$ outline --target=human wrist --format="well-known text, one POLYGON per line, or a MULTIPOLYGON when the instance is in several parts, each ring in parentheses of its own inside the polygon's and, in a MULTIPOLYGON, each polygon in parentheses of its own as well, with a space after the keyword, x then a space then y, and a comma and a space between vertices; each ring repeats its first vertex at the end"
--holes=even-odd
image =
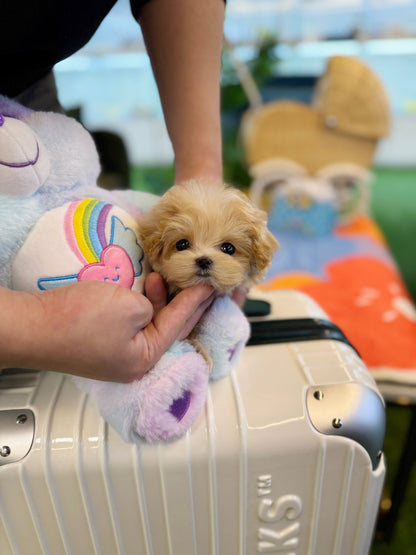
POLYGON ((213 141, 211 145, 202 145, 198 147, 197 152, 192 152, 189 147, 181 149, 177 148, 175 154, 175 183, 179 183, 193 179, 202 179, 212 181, 217 181, 222 182, 223 178, 223 169, 221 145, 220 139, 218 143, 213 141))
POLYGON ((33 368, 36 366, 33 359, 40 347, 37 336, 40 324, 41 308, 36 299, 29 293, 13 291, 4 288, 0 288, 0 297, 3 310, 3 316, 0 323, 0 368, 6 368, 10 367, 33 368))
POLYGON ((175 176, 175 184, 179 184, 195 179, 200 179, 208 182, 217 183, 222 183, 223 179, 222 172, 222 167, 205 165, 197 165, 193 166, 190 164, 184 168, 176 169, 175 176))

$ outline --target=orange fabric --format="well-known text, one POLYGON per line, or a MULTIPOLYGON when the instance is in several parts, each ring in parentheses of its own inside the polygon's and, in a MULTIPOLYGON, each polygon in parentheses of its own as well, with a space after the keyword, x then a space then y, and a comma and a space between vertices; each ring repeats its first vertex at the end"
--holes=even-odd
POLYGON ((397 272, 380 262, 363 258, 358 258, 332 264, 327 268, 329 279, 314 285, 306 285, 300 289, 308 294, 318 302, 331 317, 332 321, 340 327, 360 353, 368 367, 388 366, 396 368, 416 368, 416 314, 410 298, 397 272))
MULTIPOLYGON (((309 272, 296 269, 292 271, 285 266, 282 271, 268 276, 261 288, 265 290, 287 288, 300 290, 314 299, 325 311, 333 322, 339 326, 359 352, 364 361, 376 377, 381 370, 383 378, 393 380, 400 374, 400 382, 408 380, 416 384, 416 310, 402 279, 388 251, 383 235, 372 219, 363 215, 350 224, 336 227, 333 237, 345 242, 345 238, 354 238, 356 250, 343 255, 331 255, 330 259, 323 262, 317 275, 316 267, 309 272), (382 248, 384 255, 377 258, 376 251, 369 249, 365 252, 366 245, 377 245, 382 248)), ((290 249, 296 249, 296 241, 303 242, 303 249, 305 240, 300 233, 294 242, 293 235, 290 240, 290 249)), ((313 246, 309 237, 308 248, 313 246)))
POLYGON ((383 245, 387 246, 384 236, 381 231, 375 223, 367 216, 362 215, 357 217, 351 222, 347 224, 341 225, 337 227, 336 232, 339 235, 344 235, 365 234, 375 241, 383 245))

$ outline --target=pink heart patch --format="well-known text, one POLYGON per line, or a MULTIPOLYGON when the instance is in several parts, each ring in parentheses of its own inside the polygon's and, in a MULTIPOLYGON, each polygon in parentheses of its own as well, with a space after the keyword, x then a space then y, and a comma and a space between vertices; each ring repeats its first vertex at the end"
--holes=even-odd
POLYGON ((134 280, 134 270, 133 265, 126 251, 121 247, 117 245, 109 245, 102 251, 99 263, 91 263, 82 268, 78 275, 78 281, 100 281, 114 283, 130 289, 132 288, 134 280))

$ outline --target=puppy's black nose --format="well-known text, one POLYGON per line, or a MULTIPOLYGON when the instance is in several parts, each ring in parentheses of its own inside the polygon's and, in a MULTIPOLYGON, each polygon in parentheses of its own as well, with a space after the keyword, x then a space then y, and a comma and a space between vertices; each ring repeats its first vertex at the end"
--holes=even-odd
POLYGON ((212 260, 210 258, 206 257, 198 257, 195 262, 198 267, 202 270, 208 270, 212 264, 212 260))

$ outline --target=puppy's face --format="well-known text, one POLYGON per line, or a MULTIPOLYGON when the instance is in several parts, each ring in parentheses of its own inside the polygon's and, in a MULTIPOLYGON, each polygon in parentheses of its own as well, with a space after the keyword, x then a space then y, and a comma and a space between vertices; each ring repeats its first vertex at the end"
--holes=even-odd
POLYGON ((171 293, 199 283, 207 283, 220 293, 228 293, 237 286, 248 287, 262 280, 270 264, 274 252, 278 246, 276 241, 267 229, 265 213, 255 208, 243 194, 234 189, 195 181, 171 188, 150 212, 145 215, 139 224, 142 245, 153 269, 161 274, 168 284, 171 293))

